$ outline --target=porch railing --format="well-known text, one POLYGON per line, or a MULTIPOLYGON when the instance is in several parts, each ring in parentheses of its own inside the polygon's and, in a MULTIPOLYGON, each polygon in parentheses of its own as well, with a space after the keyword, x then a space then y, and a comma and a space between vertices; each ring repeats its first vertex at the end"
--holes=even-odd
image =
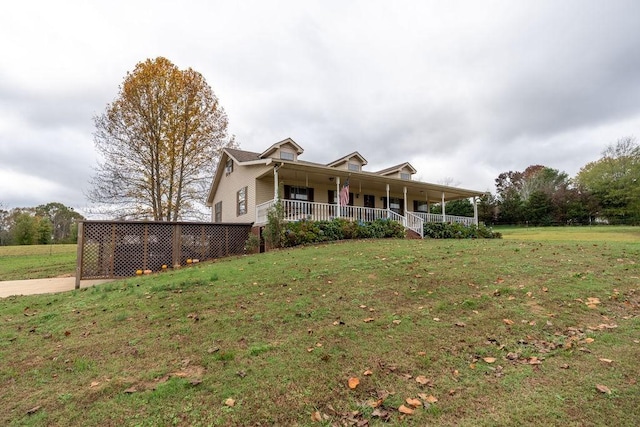
MULTIPOLYGON (((313 221, 329 221, 335 218, 341 217, 356 221, 371 222, 380 219, 389 219, 398 222, 408 229, 412 230, 423 237, 423 229, 424 219, 419 216, 408 212, 403 216, 387 209, 359 207, 355 206, 338 206, 334 204, 289 200, 280 200, 282 205, 283 213, 283 220, 288 221, 310 220, 313 221)), ((270 210, 274 205, 276 201, 272 200, 261 204, 256 207, 256 224, 263 224, 267 223, 269 209, 270 210)))
POLYGON ((472 217, 468 217, 449 215, 445 215, 444 220, 442 214, 437 214, 418 212, 414 212, 413 214, 421 218, 428 223, 437 222, 456 223, 460 223, 467 226, 474 225, 476 220, 472 217))
MULTIPOLYGON (((469 226, 475 224, 475 219, 471 217, 445 215, 444 220, 442 214, 437 214, 418 212, 406 212, 404 216, 386 209, 351 206, 339 206, 332 204, 282 199, 281 202, 285 221, 311 220, 316 221, 328 221, 338 217, 346 218, 358 221, 369 222, 379 219, 390 219, 395 221, 423 236, 423 226, 425 222, 436 222, 459 223, 469 226)), ((256 206, 256 224, 266 224, 268 211, 275 203, 274 199, 256 206)))

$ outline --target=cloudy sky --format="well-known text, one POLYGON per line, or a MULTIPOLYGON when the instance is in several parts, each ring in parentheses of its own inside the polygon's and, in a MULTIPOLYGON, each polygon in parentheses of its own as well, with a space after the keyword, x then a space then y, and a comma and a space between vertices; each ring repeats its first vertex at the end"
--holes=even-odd
POLYGON ((203 74, 229 115, 229 129, 244 150, 259 151, 289 136, 305 148, 304 159, 325 163, 357 150, 368 160, 370 172, 408 160, 418 171, 419 180, 440 183, 448 181, 465 188, 494 191, 494 180, 500 172, 541 164, 575 175, 584 164, 598 159, 605 146, 626 135, 640 136, 640 2, 635 0, 435 1, 254 1, 22 0, 3 5, 0 20, 0 203, 5 209, 57 201, 85 212, 90 206, 84 195, 97 160, 93 142, 93 120, 116 96, 126 73, 144 59, 164 56, 182 69, 190 67, 203 74))

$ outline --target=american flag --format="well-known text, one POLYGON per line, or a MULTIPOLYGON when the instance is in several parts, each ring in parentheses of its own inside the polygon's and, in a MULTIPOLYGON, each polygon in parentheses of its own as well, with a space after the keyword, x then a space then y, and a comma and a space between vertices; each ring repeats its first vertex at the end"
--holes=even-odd
POLYGON ((343 186, 343 187, 340 192, 340 198, 339 196, 341 206, 347 206, 349 203, 349 179, 348 177, 346 181, 343 186))

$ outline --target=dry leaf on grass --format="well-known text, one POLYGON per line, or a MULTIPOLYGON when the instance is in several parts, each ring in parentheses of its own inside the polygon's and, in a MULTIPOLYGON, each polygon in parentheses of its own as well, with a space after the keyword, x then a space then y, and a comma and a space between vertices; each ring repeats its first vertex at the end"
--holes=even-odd
POLYGON ((424 393, 419 393, 418 395, 423 401, 427 403, 432 404, 438 401, 438 400, 436 397, 432 395, 428 395, 424 393))
POLYGON ((609 364, 613 363, 613 360, 605 358, 599 358, 599 361, 609 364))
POLYGON ((412 398, 408 398, 405 400, 407 404, 415 408, 422 406, 422 402, 420 399, 412 398))
POLYGON ((465 327, 467 325, 463 322, 457 322, 456 321, 455 326, 461 327, 465 327))
POLYGON ((430 380, 426 377, 422 375, 420 375, 416 377, 415 380, 418 384, 425 385, 429 384, 430 382, 430 380))
POLYGON ((228 406, 229 407, 234 407, 235 405, 235 400, 231 398, 229 398, 225 400, 224 405, 228 406))
POLYGON ((369 323, 375 320, 374 318, 367 318, 362 320, 364 321, 362 322, 369 323))
POLYGON ((362 373, 364 374, 362 375, 369 376, 373 374, 373 371, 372 371, 368 369, 362 373))
POLYGON ((494 357, 484 357, 483 359, 485 362, 490 364, 495 362, 497 359, 494 357))
POLYGON ((509 319, 505 318, 504 320, 503 318, 503 322, 508 325, 513 325, 515 322, 509 319))
POLYGON ((311 420, 315 422, 321 422, 322 420, 322 416, 320 412, 318 411, 314 411, 311 416, 311 420))
POLYGON ((351 390, 355 389, 360 383, 359 379, 356 377, 350 377, 348 381, 348 385, 351 390))
POLYGON ((410 415, 414 413, 414 409, 412 409, 404 405, 401 405, 398 409, 400 413, 410 415))
POLYGON ((610 394, 612 393, 610 389, 606 386, 601 384, 597 384, 596 387, 596 389, 600 392, 604 394, 610 394))

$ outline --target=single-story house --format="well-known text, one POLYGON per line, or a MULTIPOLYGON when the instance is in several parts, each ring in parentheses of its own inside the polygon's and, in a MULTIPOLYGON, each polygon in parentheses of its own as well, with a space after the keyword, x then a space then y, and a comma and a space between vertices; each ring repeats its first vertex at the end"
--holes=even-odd
POLYGON ((440 185, 413 180, 412 176, 417 172, 411 164, 406 162, 375 172, 363 170, 368 161, 358 152, 353 152, 327 164, 316 163, 302 160, 303 148, 292 139, 288 138, 272 145, 261 153, 228 148, 223 150, 206 202, 211 209, 212 222, 239 223, 253 223, 255 228, 267 224, 267 212, 276 203, 282 203, 285 221, 306 220, 328 220, 338 217, 361 221, 371 221, 382 217, 399 222, 422 237, 424 222, 460 222, 468 225, 477 223, 477 200, 484 192, 440 185), (474 207, 474 217, 462 217, 446 215, 446 202, 461 199, 471 199, 474 207), (429 205, 437 202, 443 207, 440 214, 429 213, 429 205))

